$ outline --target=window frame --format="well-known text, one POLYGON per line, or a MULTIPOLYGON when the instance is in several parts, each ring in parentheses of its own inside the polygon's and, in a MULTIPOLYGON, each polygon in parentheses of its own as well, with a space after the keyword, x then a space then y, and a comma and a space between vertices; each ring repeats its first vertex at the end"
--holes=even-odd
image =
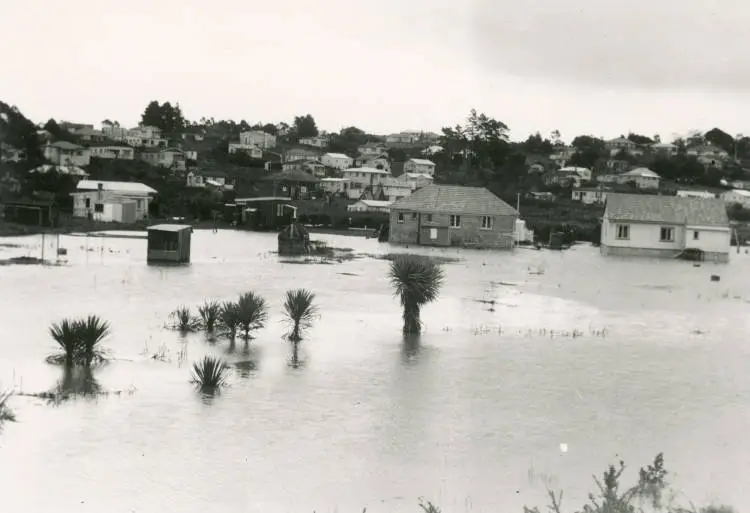
POLYGON ((494 225, 494 220, 493 216, 481 216, 481 220, 480 229, 485 230, 492 230, 494 225))
POLYGON ((458 215, 451 214, 449 220, 449 224, 450 228, 457 229, 461 228, 461 217, 462 216, 458 215))
POLYGON ((671 243, 675 241, 675 231, 673 227, 662 226, 660 229, 660 235, 659 242, 671 243), (668 237, 665 237, 665 234, 668 234, 668 237))
POLYGON ((616 228, 615 233, 617 240, 630 240, 630 224, 616 224, 616 228))

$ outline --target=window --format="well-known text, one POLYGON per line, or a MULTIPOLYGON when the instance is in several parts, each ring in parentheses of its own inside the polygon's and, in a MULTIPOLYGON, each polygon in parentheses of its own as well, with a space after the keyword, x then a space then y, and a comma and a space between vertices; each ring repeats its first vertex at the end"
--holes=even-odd
POLYGON ((433 220, 433 215, 431 214, 427 214, 426 217, 426 221, 428 222, 432 222, 433 220))
POLYGON ((404 223, 404 214, 402 213, 398 213, 397 222, 400 223, 404 223))
POLYGON ((625 240, 629 239, 629 225, 617 225, 617 234, 616 238, 618 239, 625 240))
POLYGON ((699 240, 699 231, 693 231, 693 240, 699 240))
POLYGON ((94 212, 97 213, 103 213, 104 210, 103 205, 102 203, 96 203, 94 207, 94 212))
POLYGON ((481 221, 481 228, 487 230, 491 230, 493 225, 493 218, 490 216, 482 216, 481 221))
POLYGON ((460 228, 461 224, 461 219, 460 215, 451 215, 450 218, 450 227, 453 228, 460 228))
POLYGON ((280 217, 284 215, 284 206, 285 205, 279 204, 277 205, 276 206, 276 216, 280 217))
POLYGON ((435 228, 431 228, 430 231, 430 240, 436 240, 438 237, 438 230, 435 228))
POLYGON ((89 198, 85 198, 85 206, 88 210, 91 206, 91 199, 89 198))
POLYGON ((411 219, 414 220, 418 219, 417 218, 417 213, 412 213, 411 215, 411 219))
POLYGON ((660 230, 660 241, 663 242, 673 242, 674 240, 674 229, 669 227, 662 227, 660 230))

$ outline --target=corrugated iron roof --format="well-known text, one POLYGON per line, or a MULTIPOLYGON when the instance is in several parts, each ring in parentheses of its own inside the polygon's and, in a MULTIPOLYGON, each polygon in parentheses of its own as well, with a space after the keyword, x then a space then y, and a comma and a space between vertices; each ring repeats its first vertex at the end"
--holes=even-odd
POLYGON ((423 187, 417 190, 409 196, 398 200, 392 205, 392 209, 425 212, 443 213, 463 215, 503 215, 508 216, 517 215, 517 211, 486 188, 449 185, 433 185, 423 187))
POLYGON ((684 224, 702 226, 729 226, 725 203, 719 199, 653 195, 643 194, 631 194, 609 193, 606 200, 605 217, 610 220, 621 221, 648 222, 670 224, 684 224))
POLYGON ((90 180, 80 180, 77 185, 77 190, 98 190, 100 184, 102 189, 102 190, 119 192, 157 193, 156 190, 144 184, 137 182, 100 181, 90 180))

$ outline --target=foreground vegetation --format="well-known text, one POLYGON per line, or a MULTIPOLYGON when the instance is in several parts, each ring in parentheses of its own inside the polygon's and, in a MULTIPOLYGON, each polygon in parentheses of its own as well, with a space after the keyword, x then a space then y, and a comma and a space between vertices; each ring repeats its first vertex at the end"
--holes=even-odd
POLYGON ((64 319, 59 323, 53 323, 49 330, 50 335, 57 344, 61 351, 48 357, 49 363, 63 363, 67 368, 77 364, 87 366, 105 361, 106 357, 106 350, 101 347, 101 342, 110 335, 110 324, 94 314, 87 317, 79 319, 64 319))
POLYGON ((0 429, 2 429, 3 424, 6 422, 15 422, 15 416, 14 412, 10 408, 8 402, 11 396, 12 395, 10 391, 0 392, 0 429))

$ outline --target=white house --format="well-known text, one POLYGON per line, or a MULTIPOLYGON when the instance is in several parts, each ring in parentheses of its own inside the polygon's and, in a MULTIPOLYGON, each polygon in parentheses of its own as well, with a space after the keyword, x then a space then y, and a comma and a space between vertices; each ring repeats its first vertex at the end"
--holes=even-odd
POLYGON ((622 136, 605 142, 605 147, 610 151, 610 155, 613 156, 622 151, 629 153, 633 153, 638 149, 638 145, 634 142, 625 137, 622 136))
POLYGON ((149 204, 156 190, 144 184, 135 182, 125 182, 82 180, 77 183, 76 192, 71 194, 74 198, 74 217, 94 217, 94 214, 104 214, 104 204, 122 204, 122 200, 135 201, 135 220, 148 219, 149 204))
POLYGON ((660 181, 660 176, 656 173, 644 167, 639 167, 617 176, 617 183, 621 184, 634 183, 638 189, 658 189, 660 181))
POLYGON ((87 166, 90 162, 90 154, 88 149, 76 144, 64 141, 58 141, 53 143, 49 143, 44 146, 43 153, 45 158, 55 165, 62 166, 87 166))
POLYGON ((621 194, 609 193, 601 227, 601 251, 603 255, 664 257, 673 258, 686 249, 702 250, 706 260, 725 262, 729 259, 731 238, 729 222, 724 202, 718 199, 692 198, 672 196, 637 194, 621 194))
POLYGON ((596 188, 574 188, 572 191, 572 200, 581 202, 585 204, 601 204, 605 203, 607 195, 607 190, 602 187, 598 187, 596 188))
POLYGON ((393 144, 411 144, 416 142, 419 140, 419 136, 417 134, 409 133, 399 133, 397 134, 391 134, 386 137, 386 142, 393 144))
POLYGON ((650 146, 651 150, 655 153, 665 156, 671 157, 677 155, 679 150, 678 146, 670 143, 655 143, 650 146))
POLYGON ((341 170, 344 170, 352 167, 353 163, 353 159, 345 154, 337 153, 325 153, 321 158, 321 163, 325 166, 341 170))
POLYGON ((319 160, 320 156, 320 152, 315 150, 308 149, 302 148, 293 148, 286 151, 283 156, 283 161, 288 162, 298 160, 319 160))
POLYGON ((375 156, 383 154, 387 152, 387 147, 385 144, 377 142, 368 142, 358 147, 358 152, 363 156, 375 156))
POLYGON ((368 167, 380 169, 383 169, 389 172, 391 171, 391 165, 387 155, 374 156, 368 155, 370 156, 361 156, 355 159, 354 165, 358 167, 368 167))
POLYGON ((750 191, 746 190, 738 189, 734 189, 725 192, 720 195, 720 199, 722 200, 727 204, 738 204, 745 208, 750 208, 750 191))
POLYGON ((140 125, 137 127, 126 131, 124 138, 128 144, 139 147, 154 148, 162 148, 167 146, 167 139, 162 138, 162 131, 157 127, 145 125, 140 125))
POLYGON ((389 201, 394 201, 401 198, 409 196, 414 190, 408 182, 400 180, 397 178, 388 177, 382 184, 382 188, 383 194, 387 197, 389 201))
POLYGON ((228 154, 234 154, 238 152, 243 152, 253 158, 262 159, 263 155, 263 150, 259 147, 253 144, 244 144, 241 142, 229 142, 228 147, 228 154))
POLYGON ((351 184, 350 180, 343 178, 333 178, 329 177, 327 178, 322 178, 320 181, 320 186, 322 189, 324 191, 331 194, 343 194, 347 192, 351 184))
POLYGON ((421 151, 421 154, 426 156, 430 156, 434 155, 443 151, 445 149, 441 146, 437 145, 433 145, 421 151))
POLYGON ((186 160, 184 152, 176 148, 170 148, 158 149, 150 148, 140 152, 140 159, 154 166, 158 166, 179 171, 184 171, 186 168, 186 160))
POLYGON ((233 190, 233 185, 227 182, 226 174, 219 170, 207 171, 191 171, 186 174, 186 186, 193 188, 206 188, 208 187, 222 190, 233 190))
POLYGON ((390 201, 364 200, 360 200, 352 205, 347 206, 347 210, 353 212, 382 212, 386 213, 390 211, 390 206, 394 202, 390 201))
POLYGON ((253 130, 240 133, 240 144, 247 146, 257 146, 262 149, 270 149, 275 147, 277 142, 275 136, 262 131, 253 130))
POLYGON ((329 143, 328 137, 322 136, 314 136, 316 137, 303 138, 299 139, 299 144, 303 145, 316 147, 321 148, 325 148, 329 143))
POLYGON ((115 159, 134 160, 135 152, 134 148, 128 145, 97 145, 89 147, 90 156, 93 158, 108 159, 115 159))
POLYGON ((396 179, 408 185, 412 191, 425 186, 430 185, 434 182, 434 177, 429 175, 416 173, 404 173, 399 176, 396 179))
POLYGON ((342 176, 347 179, 353 184, 357 184, 363 187, 378 185, 383 185, 391 175, 388 171, 374 168, 364 167, 359 168, 352 168, 346 169, 342 172, 342 176))
POLYGON ((580 181, 590 181, 592 177, 592 171, 588 168, 572 166, 563 167, 558 170, 557 173, 564 173, 562 174, 570 173, 574 173, 580 176, 580 181))
POLYGON ((415 159, 413 158, 408 160, 404 164, 404 172, 408 173, 412 173, 425 174, 430 176, 434 176, 435 172, 436 165, 432 161, 424 159, 415 159))

